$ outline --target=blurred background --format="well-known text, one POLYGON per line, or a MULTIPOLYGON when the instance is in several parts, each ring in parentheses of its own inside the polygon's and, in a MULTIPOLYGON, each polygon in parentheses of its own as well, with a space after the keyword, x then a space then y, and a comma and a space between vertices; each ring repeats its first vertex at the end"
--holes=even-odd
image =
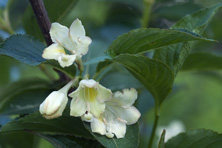
MULTIPOLYGON (((58 22, 65 26, 69 27, 73 20, 79 18, 85 27, 87 35, 91 37, 93 41, 90 47, 89 53, 84 57, 84 61, 92 59, 103 54, 108 47, 118 36, 131 30, 142 27, 144 14, 146 13, 146 9, 145 1, 153 3, 149 18, 148 27, 157 28, 168 28, 182 17, 198 10, 218 3, 221 0, 143 0, 69 0, 70 4, 68 8, 68 13, 64 16, 59 10, 51 9, 56 6, 61 7, 68 7, 59 2, 52 0, 44 0, 47 11, 51 22, 58 22)), ((222 120, 221 116, 222 108, 222 70, 189 71, 183 70, 177 76, 172 92, 163 104, 162 107, 159 126, 167 128, 174 122, 179 123, 179 131, 183 131, 200 128, 211 129, 218 132, 222 132, 222 120)), ((118 90, 124 88, 135 87, 140 93, 138 101, 136 103, 137 108, 141 111, 142 115, 140 122, 141 143, 139 147, 146 147, 151 132, 154 116, 153 107, 154 101, 150 93, 146 91, 140 83, 125 69, 119 65, 115 64, 107 70, 107 72, 101 80, 100 83, 113 90, 118 90)), ((44 41, 35 19, 33 12, 27 0, 0 0, 0 42, 2 42, 8 37, 13 34, 29 34, 42 41, 44 41)), ((37 78, 47 79, 40 66, 30 66, 19 62, 11 58, 0 55, 0 91, 4 90, 7 85, 13 82, 23 79, 37 78)), ((220 43, 200 42, 194 48, 193 52, 197 52, 201 51, 208 52, 221 56, 222 52, 222 18, 222 11, 219 11, 213 19, 203 35, 205 37, 215 39, 220 43)), ((30 143, 20 142, 21 147, 29 147, 31 143, 37 147, 52 147, 47 141, 43 140, 39 141, 39 137, 31 136, 26 133, 22 133, 21 140, 25 138, 29 138, 30 143)), ((0 112, 0 125, 3 125, 9 121, 11 115, 8 110, 16 109, 16 101, 13 101, 0 112)), ((0 136, 0 143, 7 143, 7 141, 20 141, 12 138, 17 134, 9 134, 4 136, 0 136)), ((85 65, 86 72, 90 73, 91 77, 95 73, 96 63, 89 65, 85 65)), ((51 68, 46 66, 47 71, 56 79, 58 76, 51 68)), ((40 104, 44 97, 38 100, 34 102, 40 104)), ((33 111, 38 110, 38 106, 32 107, 33 111)), ((171 132, 168 133, 174 132, 171 125, 171 132)), ((7 147, 13 147, 13 145, 7 145, 7 147)), ((148 57, 152 54, 148 52, 148 57)))

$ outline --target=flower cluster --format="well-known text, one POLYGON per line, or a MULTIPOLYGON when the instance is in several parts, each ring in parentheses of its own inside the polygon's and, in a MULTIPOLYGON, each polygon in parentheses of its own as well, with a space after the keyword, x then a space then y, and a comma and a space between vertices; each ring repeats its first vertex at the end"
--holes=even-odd
MULTIPOLYGON (((133 106, 132 106, 137 98, 137 92, 134 88, 128 89, 124 89, 120 91, 113 93, 108 89, 104 87, 94 80, 92 79, 84 79, 80 81, 77 89, 68 95, 68 92, 71 87, 78 79, 76 79, 71 81, 58 91, 53 91, 43 102, 40 106, 39 110, 42 115, 47 119, 51 119, 56 118, 61 116, 68 102, 68 96, 72 98, 70 108, 70 116, 79 117, 84 121, 89 122, 92 130, 92 132, 98 133, 102 135, 105 135, 110 138, 114 137, 114 134, 118 138, 122 138, 125 136, 127 125, 131 125, 137 122, 140 116, 140 112, 133 106)), ((62 67, 64 67, 72 65, 76 59, 87 53, 89 44, 91 43, 91 39, 85 35, 85 31, 83 25, 82 27, 81 21, 77 19, 74 21, 69 29, 57 23, 53 23, 50 32, 51 37, 54 43, 52 45, 45 49, 42 56, 47 59, 52 59, 57 60, 62 67), (71 55, 66 55, 65 49, 69 51, 71 55)))

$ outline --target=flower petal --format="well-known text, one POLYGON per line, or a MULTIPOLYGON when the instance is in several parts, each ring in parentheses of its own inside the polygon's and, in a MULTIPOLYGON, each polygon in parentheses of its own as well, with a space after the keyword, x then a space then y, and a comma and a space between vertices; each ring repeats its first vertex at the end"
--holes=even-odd
POLYGON ((66 97, 65 96, 64 94, 57 91, 53 91, 44 101, 40 106, 40 110, 39 110, 41 114, 50 115, 51 115, 57 112, 58 111, 61 104, 64 99, 62 99, 66 97))
POLYGON ((52 115, 50 115, 48 116, 47 114, 43 116, 47 119, 51 119, 56 118, 62 116, 62 114, 65 109, 67 102, 68 104, 68 99, 66 96, 66 99, 64 99, 60 107, 59 106, 59 110, 52 115))
POLYGON ((56 43, 53 44, 49 46, 50 47, 45 48, 43 52, 42 57, 46 59, 51 59, 58 60, 58 57, 62 55, 63 54, 65 54, 65 51, 63 47, 56 43))
POLYGON ((80 92, 80 89, 82 88, 78 87, 75 91, 71 92, 68 96, 73 98, 77 98, 80 92))
POLYGON ((40 106, 39 110, 42 115, 47 119, 51 119, 61 116, 65 108, 68 101, 68 100, 67 96, 63 93, 59 91, 53 91, 44 101, 40 106))
POLYGON ((87 36, 82 39, 79 39, 78 42, 76 42, 78 53, 80 55, 84 55, 88 52, 89 46, 90 45, 92 41, 90 37, 87 36))
POLYGON ((102 102, 110 100, 112 98, 112 94, 111 90, 104 87, 102 85, 98 85, 97 87, 98 95, 98 100, 102 102))
POLYGON ((67 67, 73 64, 76 59, 76 55, 68 55, 62 54, 62 55, 58 57, 58 61, 62 68, 63 67, 67 67))
POLYGON ((117 138, 124 138, 125 137, 126 129, 126 124, 116 120, 117 121, 115 121, 111 123, 107 123, 110 125, 106 128, 111 128, 106 130, 108 131, 109 130, 116 135, 117 138))
POLYGON ((82 116, 86 111, 86 105, 85 101, 81 98, 73 98, 71 102, 71 104, 70 109, 71 107, 70 115, 72 116, 79 117, 77 116, 82 116))
POLYGON ((85 30, 80 20, 78 19, 77 19, 71 24, 69 32, 71 38, 73 42, 80 42, 77 40, 84 38, 85 36, 85 30))
POLYGON ((137 89, 132 88, 130 89, 123 89, 122 91, 118 91, 114 93, 112 100, 113 103, 114 101, 117 105, 125 107, 129 107, 134 103, 137 98, 138 94, 136 90, 137 89))
POLYGON ((96 101, 92 101, 89 103, 90 107, 90 111, 95 117, 99 117, 105 110, 105 104, 103 103, 98 102, 100 101, 94 100, 96 101))
POLYGON ((133 106, 129 107, 130 108, 125 108, 117 106, 112 106, 112 108, 116 114, 117 118, 118 116, 121 122, 121 120, 126 121, 128 122, 125 124, 130 125, 136 123, 141 115, 139 111, 133 106))
POLYGON ((52 41, 59 44, 64 47, 68 50, 73 52, 74 50, 76 53, 76 45, 72 43, 72 42, 69 37, 69 29, 65 26, 61 25, 58 23, 52 23, 50 30, 50 34, 52 41))
POLYGON ((85 86, 91 88, 97 86, 98 83, 94 80, 92 79, 88 80, 81 80, 79 84, 81 85, 79 86, 85 86))
POLYGON ((105 135, 106 133, 106 125, 105 124, 101 119, 93 118, 93 120, 90 125, 92 130, 92 132, 98 133, 102 135, 105 135))
MULTIPOLYGON (((119 121, 117 118, 115 110, 113 110, 112 106, 106 106, 106 109, 104 115, 106 116, 104 116, 106 120, 107 124, 108 124, 106 129, 108 133, 113 133, 115 134, 117 138, 123 138, 125 136, 126 130, 126 123, 124 122, 119 121)), ((117 107, 120 108, 122 107, 117 107)))

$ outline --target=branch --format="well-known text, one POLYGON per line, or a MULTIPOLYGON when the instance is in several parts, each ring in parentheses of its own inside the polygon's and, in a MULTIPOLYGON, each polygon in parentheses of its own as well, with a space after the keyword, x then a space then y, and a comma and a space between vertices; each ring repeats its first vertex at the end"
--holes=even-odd
MULTIPOLYGON (((29 0, 30 3, 32 7, 34 13, 36 17, 38 23, 43 35, 48 46, 52 44, 52 42, 49 32, 51 27, 51 23, 48 17, 48 15, 43 2, 42 0, 29 0)), ((60 80, 61 81, 63 81, 67 79, 67 78, 65 74, 61 72, 56 70, 57 74, 58 73, 60 80)))
POLYGON ((34 13, 36 17, 38 23, 42 32, 46 42, 48 46, 52 44, 52 41, 49 33, 51 25, 51 23, 48 17, 48 15, 43 2, 42 0, 29 0, 30 3, 32 7, 34 13))

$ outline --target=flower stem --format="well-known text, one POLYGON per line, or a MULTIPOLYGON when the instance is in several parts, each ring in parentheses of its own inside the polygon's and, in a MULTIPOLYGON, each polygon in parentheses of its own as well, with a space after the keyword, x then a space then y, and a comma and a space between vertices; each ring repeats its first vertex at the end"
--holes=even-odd
POLYGON ((146 148, 152 148, 153 143, 156 131, 156 130, 158 123, 160 114, 159 116, 159 110, 158 106, 155 106, 155 119, 152 130, 151 136, 149 140, 148 147, 146 148))
POLYGON ((149 23, 151 10, 153 5, 155 1, 156 0, 144 0, 144 8, 142 20, 142 24, 141 27, 143 28, 147 28, 149 23))
POLYGON ((84 68, 83 63, 81 58, 77 59, 76 58, 76 62, 79 72, 79 76, 82 76, 82 74, 84 70, 84 68))
POLYGON ((69 92, 67 91, 72 87, 70 86, 76 85, 77 82, 78 84, 79 78, 80 77, 76 77, 68 83, 63 87, 64 88, 59 89, 65 93, 69 92))

